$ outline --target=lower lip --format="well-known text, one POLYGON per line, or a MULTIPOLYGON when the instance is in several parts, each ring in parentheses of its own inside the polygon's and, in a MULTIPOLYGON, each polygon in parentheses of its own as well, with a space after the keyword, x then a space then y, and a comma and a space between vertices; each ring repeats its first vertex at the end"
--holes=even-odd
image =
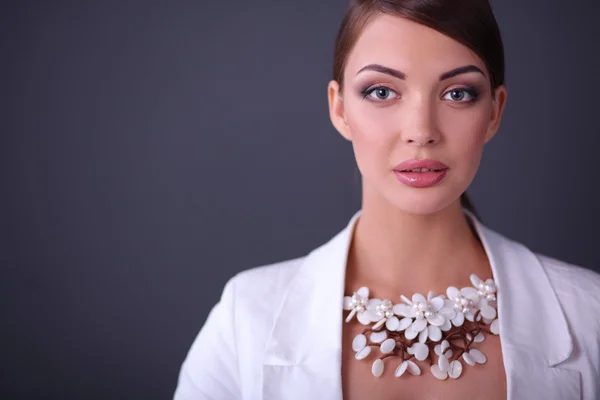
POLYGON ((445 177, 447 169, 442 171, 416 172, 408 172, 394 171, 396 178, 401 182, 409 186, 414 187, 420 188, 427 187, 434 185, 441 181, 445 177))

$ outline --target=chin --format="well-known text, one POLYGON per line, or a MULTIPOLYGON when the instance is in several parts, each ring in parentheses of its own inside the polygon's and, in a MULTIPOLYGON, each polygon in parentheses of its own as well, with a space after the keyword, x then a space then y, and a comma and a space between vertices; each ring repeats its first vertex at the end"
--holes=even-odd
POLYGON ((424 216, 437 214, 457 202, 460 202, 460 193, 450 193, 439 186, 438 188, 418 189, 407 188, 407 190, 403 190, 401 194, 395 191, 394 196, 388 199, 394 206, 405 213, 424 216))
POLYGON ((432 203, 428 204, 424 203, 396 202, 395 206, 404 213, 423 216, 434 215, 438 213, 447 207, 438 203, 432 203))

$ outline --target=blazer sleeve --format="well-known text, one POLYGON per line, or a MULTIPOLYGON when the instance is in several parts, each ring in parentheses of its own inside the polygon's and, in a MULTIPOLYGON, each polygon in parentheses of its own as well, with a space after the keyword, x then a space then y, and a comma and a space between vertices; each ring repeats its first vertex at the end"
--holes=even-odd
POLYGON ((235 278, 231 278, 226 284, 222 292, 220 300, 211 310, 205 323, 194 340, 180 369, 177 386, 174 395, 174 400, 220 400, 241 399, 239 374, 234 323, 235 278))

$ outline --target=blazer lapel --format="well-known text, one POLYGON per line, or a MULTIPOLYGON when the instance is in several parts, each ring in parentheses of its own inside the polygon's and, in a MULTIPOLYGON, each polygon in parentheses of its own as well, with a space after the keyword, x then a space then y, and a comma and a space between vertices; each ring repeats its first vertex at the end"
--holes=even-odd
POLYGON ((349 247, 355 223, 360 214, 359 210, 352 218, 346 228, 340 232, 328 242, 309 253, 290 284, 277 316, 266 348, 263 366, 262 399, 323 399, 342 400, 341 379, 341 352, 344 286, 346 265, 349 247))
MULTIPOLYGON (((347 255, 356 221, 361 213, 360 209, 354 215, 346 227, 328 242, 309 253, 289 285, 284 298, 276 314, 275 321, 265 351, 263 366, 262 399, 342 399, 341 380, 341 349, 343 314, 342 308, 347 255)), ((540 398, 580 399, 580 373, 556 367, 570 356, 573 343, 565 317, 544 269, 536 255, 524 246, 505 237, 486 227, 467 210, 463 210, 473 223, 487 254, 498 289, 498 312, 503 361, 505 366, 509 400, 540 398)))
POLYGON ((573 347, 573 342, 566 319, 554 290, 543 266, 536 255, 522 244, 511 240, 488 228, 478 221, 474 215, 467 210, 463 210, 473 223, 487 254, 498 289, 498 316, 503 358, 507 379, 508 399, 581 399, 580 372, 560 368, 556 366, 568 359, 573 347))

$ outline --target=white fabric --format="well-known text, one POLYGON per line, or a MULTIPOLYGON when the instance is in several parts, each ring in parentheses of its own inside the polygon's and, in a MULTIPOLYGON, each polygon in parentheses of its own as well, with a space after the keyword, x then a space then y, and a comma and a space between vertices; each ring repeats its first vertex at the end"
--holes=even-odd
MULTIPOLYGON (((351 219, 347 227, 326 243, 302 257, 243 271, 228 281, 218 304, 214 307, 183 362, 174 396, 174 400, 217 400, 240 399, 249 400, 342 399, 341 380, 341 335, 344 316, 342 306, 348 249, 359 210, 351 219)), ((600 274, 586 269, 538 254, 486 227, 469 212, 464 210, 475 226, 490 261, 494 279, 498 287, 498 310, 503 360, 507 378, 508 400, 527 399, 600 400, 600 274)))

